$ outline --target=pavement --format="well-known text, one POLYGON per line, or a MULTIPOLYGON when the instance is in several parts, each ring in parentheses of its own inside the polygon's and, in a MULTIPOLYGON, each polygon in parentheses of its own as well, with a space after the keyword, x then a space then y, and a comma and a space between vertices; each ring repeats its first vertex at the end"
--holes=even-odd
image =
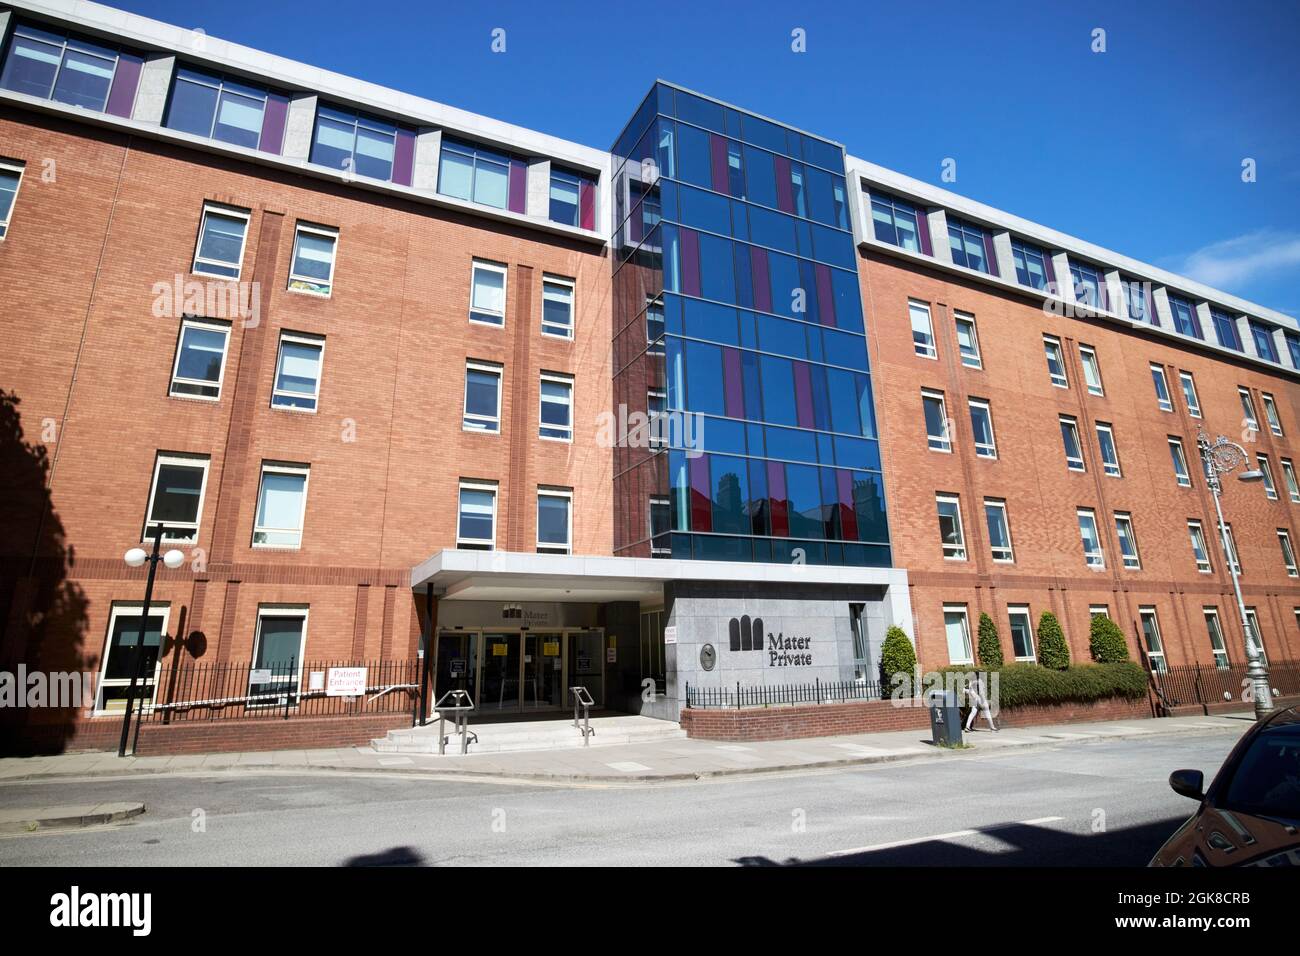
POLYGON ((558 750, 500 752, 462 755, 386 754, 363 747, 119 758, 115 754, 98 752, 0 759, 0 784, 61 778, 114 777, 159 774, 230 772, 420 774, 468 780, 594 784, 662 782, 855 766, 898 761, 960 759, 972 754, 991 754, 1057 747, 1068 742, 1161 738, 1214 733, 1239 736, 1252 724, 1253 714, 1244 712, 1223 715, 1046 725, 990 731, 978 728, 966 734, 967 749, 947 749, 931 745, 928 733, 916 730, 790 740, 729 743, 689 738, 558 750))
POLYGON ((0 809, 0 834, 28 832, 45 829, 102 825, 121 821, 144 813, 145 805, 140 802, 110 802, 90 805, 50 806, 36 808, 0 809))

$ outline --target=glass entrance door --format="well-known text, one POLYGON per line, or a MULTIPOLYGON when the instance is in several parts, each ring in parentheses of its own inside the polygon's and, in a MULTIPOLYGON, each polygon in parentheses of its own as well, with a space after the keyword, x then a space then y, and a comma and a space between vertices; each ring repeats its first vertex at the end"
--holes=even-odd
POLYGON ((564 674, 563 665, 564 638, 561 633, 529 632, 523 635, 523 673, 525 694, 523 705, 524 710, 561 709, 565 703, 563 681, 564 674))
POLYGON ((603 678, 605 663, 604 630, 598 628, 568 632, 568 678, 564 691, 566 707, 572 704, 572 695, 569 689, 576 686, 585 686, 597 707, 604 707, 604 687, 603 678))
POLYGON ((486 712, 517 711, 521 705, 521 635, 517 633, 484 632, 483 636, 481 675, 482 700, 478 702, 479 710, 486 712))
POLYGON ((466 690, 477 708, 480 704, 477 691, 478 655, 478 633, 474 631, 441 631, 438 636, 433 703, 449 691, 455 689, 466 690))

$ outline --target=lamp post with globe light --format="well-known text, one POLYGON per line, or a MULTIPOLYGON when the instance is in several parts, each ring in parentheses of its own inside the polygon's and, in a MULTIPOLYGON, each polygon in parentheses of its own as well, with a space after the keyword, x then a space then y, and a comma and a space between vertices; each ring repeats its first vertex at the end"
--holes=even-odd
POLYGON ((161 540, 166 526, 160 523, 153 527, 153 543, 152 554, 147 553, 143 548, 132 548, 125 553, 124 560, 128 567, 137 568, 148 562, 149 566, 145 594, 136 646, 136 655, 124 713, 118 757, 125 756, 129 737, 130 725, 137 685, 142 678, 143 663, 145 656, 145 636, 151 604, 157 563, 161 560, 167 568, 174 570, 182 566, 185 560, 184 552, 173 548, 160 556, 161 540))
POLYGON ((1260 481, 1263 477, 1262 471, 1249 468, 1250 458, 1244 448, 1221 435, 1212 442, 1203 428, 1198 428, 1197 444, 1200 451, 1207 484, 1212 493, 1216 509, 1220 542, 1230 573, 1234 589, 1239 617, 1243 630, 1247 660, 1247 675, 1253 686, 1255 720, 1262 720, 1273 711, 1272 697, 1267 670, 1257 646, 1258 637, 1254 632, 1248 618, 1240 585, 1235 550, 1230 544, 1220 502, 1222 491, 1221 477, 1243 465, 1249 469, 1238 475, 1238 480, 1245 482, 1260 481))

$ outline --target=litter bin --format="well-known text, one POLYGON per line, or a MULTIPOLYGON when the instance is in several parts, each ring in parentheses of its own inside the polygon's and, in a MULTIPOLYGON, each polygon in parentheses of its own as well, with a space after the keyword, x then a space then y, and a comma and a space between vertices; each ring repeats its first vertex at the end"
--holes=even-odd
POLYGON ((932 732, 932 741, 935 745, 950 746, 962 745, 962 725, 955 691, 943 691, 932 695, 930 699, 930 712, 932 732))

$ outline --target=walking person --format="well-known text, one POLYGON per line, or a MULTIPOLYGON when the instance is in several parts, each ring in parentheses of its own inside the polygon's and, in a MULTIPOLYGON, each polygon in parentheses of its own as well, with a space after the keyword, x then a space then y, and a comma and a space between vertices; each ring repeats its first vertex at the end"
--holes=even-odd
POLYGON ((994 724, 991 713, 990 706, 982 679, 978 676, 965 684, 965 694, 970 708, 969 713, 965 726, 965 731, 970 732, 977 714, 982 714, 989 726, 990 730, 995 732, 999 729, 994 724))

